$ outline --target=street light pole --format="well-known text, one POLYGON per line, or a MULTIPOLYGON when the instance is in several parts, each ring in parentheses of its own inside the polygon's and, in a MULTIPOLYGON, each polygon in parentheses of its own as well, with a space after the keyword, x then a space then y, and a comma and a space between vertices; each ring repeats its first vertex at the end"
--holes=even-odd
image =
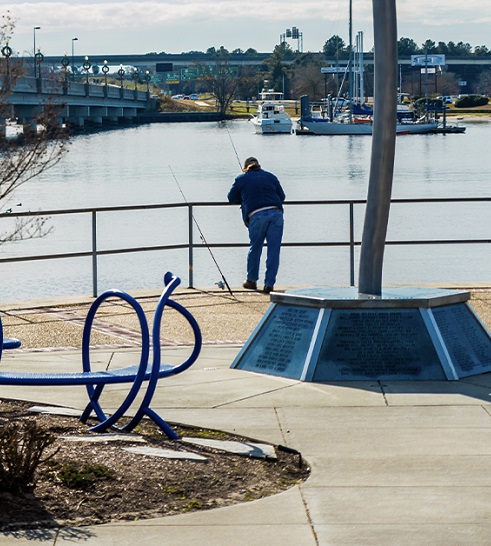
POLYGON ((79 40, 77 39, 79 38, 75 37, 73 38, 72 39, 72 79, 74 82, 75 78, 75 73, 74 56, 74 42, 79 40))
POLYGON ((33 27, 33 43, 34 49, 33 47, 34 71, 34 77, 36 77, 36 64, 35 60, 36 48, 36 30, 38 30, 42 28, 39 26, 35 26, 37 27, 33 27))
POLYGON ((107 73, 109 72, 109 68, 107 60, 104 60, 102 71, 104 75, 105 84, 104 89, 104 95, 106 98, 108 94, 107 81, 107 73))
POLYGON ((120 67, 118 71, 118 75, 120 79, 120 84, 121 90, 123 87, 123 80, 125 75, 125 71, 122 64, 120 64, 120 67))
MULTIPOLYGON (((35 67, 39 66, 39 79, 41 79, 41 64, 44 58, 44 56, 41 52, 39 47, 38 50, 36 54, 35 55, 35 67)), ((35 77, 37 77, 37 75, 35 72, 35 77)))
POLYGON ((89 61, 89 57, 87 56, 85 56, 85 60, 83 64, 83 68, 86 73, 86 84, 89 84, 89 71, 91 67, 91 63, 89 61))

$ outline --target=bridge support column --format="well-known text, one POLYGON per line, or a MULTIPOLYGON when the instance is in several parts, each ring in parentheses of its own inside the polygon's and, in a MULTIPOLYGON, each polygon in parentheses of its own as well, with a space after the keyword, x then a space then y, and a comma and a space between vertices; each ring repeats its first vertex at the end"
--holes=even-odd
POLYGON ((0 141, 4 140, 6 137, 7 129, 6 131, 7 123, 6 125, 7 118, 4 116, 0 116, 0 141))
POLYGON ((85 118, 80 116, 78 117, 70 117, 66 119, 66 124, 71 128, 77 130, 83 130, 85 123, 85 118))
POLYGON ((85 121, 90 115, 90 110, 89 106, 77 106, 69 105, 68 108, 67 124, 75 130, 83 130, 85 125, 85 121))
POLYGON ((123 122, 126 123, 132 123, 137 116, 137 109, 133 107, 124 107, 123 110, 123 122))
POLYGON ((86 123, 94 127, 102 127, 103 123, 103 117, 101 116, 91 116, 91 118, 87 120, 86 119, 86 123))
POLYGON ((50 138, 54 138, 59 137, 63 129, 63 119, 62 117, 58 117, 49 120, 49 124, 46 127, 46 135, 50 138))
POLYGON ((22 122, 23 128, 23 132, 24 136, 26 139, 35 138, 37 135, 37 123, 35 119, 30 119, 32 120, 25 120, 22 122))
POLYGON ((88 106, 77 106, 69 105, 68 108, 68 117, 73 118, 71 117, 75 118, 79 117, 86 118, 90 116, 90 107, 88 106))
POLYGON ((123 109, 122 107, 118 107, 110 106, 111 107, 107 107, 106 118, 105 116, 104 122, 110 125, 115 125, 119 124, 120 120, 123 116, 123 109))
POLYGON ((19 123, 26 124, 31 122, 35 119, 42 114, 42 107, 37 105, 21 104, 23 105, 17 104, 13 106, 13 117, 17 118, 19 123))
POLYGON ((103 124, 103 119, 107 114, 107 108, 100 106, 91 106, 90 109, 90 116, 89 120, 90 124, 96 127, 101 127, 103 124))

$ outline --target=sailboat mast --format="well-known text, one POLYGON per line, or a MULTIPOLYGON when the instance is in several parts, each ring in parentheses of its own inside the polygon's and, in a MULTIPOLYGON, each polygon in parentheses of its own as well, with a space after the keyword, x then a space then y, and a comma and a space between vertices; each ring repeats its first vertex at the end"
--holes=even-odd
POLYGON ((353 107, 352 103, 353 77, 353 40, 352 33, 353 35, 352 26, 352 0, 349 0, 349 56, 348 65, 349 75, 348 92, 350 124, 353 122, 353 107))

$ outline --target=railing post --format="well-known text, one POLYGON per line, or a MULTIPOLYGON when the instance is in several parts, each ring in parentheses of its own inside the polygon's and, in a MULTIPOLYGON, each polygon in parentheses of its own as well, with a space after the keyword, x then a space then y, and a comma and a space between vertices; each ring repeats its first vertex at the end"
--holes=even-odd
POLYGON ((97 230, 96 211, 92 211, 92 270, 93 292, 93 296, 94 298, 98 296, 98 284, 97 273, 98 275, 97 266, 97 230))
POLYGON ((188 205, 188 273, 189 271, 188 280, 188 284, 189 284, 188 288, 194 288, 193 269, 193 216, 192 205, 188 205))
POLYGON ((352 201, 349 205, 350 225, 350 234, 349 238, 350 242, 350 286, 355 286, 355 254, 354 231, 354 204, 352 201))

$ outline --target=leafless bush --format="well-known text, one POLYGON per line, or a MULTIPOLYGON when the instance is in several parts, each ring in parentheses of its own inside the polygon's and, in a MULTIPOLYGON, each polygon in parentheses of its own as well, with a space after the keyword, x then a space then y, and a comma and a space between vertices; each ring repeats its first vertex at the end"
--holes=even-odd
POLYGON ((0 428, 0 490, 15 494, 26 492, 35 487, 35 472, 39 465, 47 461, 54 455, 41 459, 46 448, 53 444, 55 436, 43 430, 33 420, 31 422, 22 423, 10 422, 0 428))

